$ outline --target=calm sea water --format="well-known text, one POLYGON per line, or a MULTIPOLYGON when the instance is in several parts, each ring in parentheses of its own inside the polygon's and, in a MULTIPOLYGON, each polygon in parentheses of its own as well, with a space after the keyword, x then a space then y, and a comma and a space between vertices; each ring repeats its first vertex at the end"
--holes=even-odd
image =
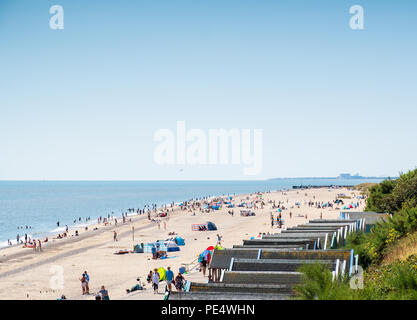
POLYGON ((86 223, 84 218, 91 217, 91 223, 95 223, 99 216, 106 216, 113 212, 117 217, 128 208, 142 208, 146 205, 155 203, 160 206, 173 202, 177 202, 207 196, 218 196, 230 194, 248 193, 288 189, 295 185, 354 185, 365 182, 380 182, 382 179, 314 179, 282 179, 262 181, 156 181, 90 182, 86 181, 80 182, 64 181, 60 182, 50 181, 0 181, 0 247, 7 245, 7 239, 11 239, 15 243, 17 234, 23 235, 26 233, 35 238, 59 232, 67 225, 71 228, 80 226, 78 218, 82 217, 82 223, 86 223), (25 228, 26 224, 32 228, 27 230, 18 229, 19 225, 25 228), (61 229, 56 227, 59 220, 61 229), (72 222, 76 219, 77 223, 72 222))

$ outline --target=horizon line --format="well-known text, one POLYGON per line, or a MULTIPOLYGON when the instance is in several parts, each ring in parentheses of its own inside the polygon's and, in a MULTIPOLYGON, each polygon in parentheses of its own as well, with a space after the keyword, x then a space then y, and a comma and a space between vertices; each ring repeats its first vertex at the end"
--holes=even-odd
POLYGON ((379 177, 375 176, 362 176, 355 178, 353 175, 352 178, 342 178, 338 176, 329 177, 321 176, 311 176, 309 177, 280 177, 260 179, 180 179, 182 180, 174 179, 0 179, 0 182, 162 182, 199 181, 269 181, 273 180, 294 179, 337 179, 350 180, 373 179, 393 179, 399 177, 383 176, 379 177))

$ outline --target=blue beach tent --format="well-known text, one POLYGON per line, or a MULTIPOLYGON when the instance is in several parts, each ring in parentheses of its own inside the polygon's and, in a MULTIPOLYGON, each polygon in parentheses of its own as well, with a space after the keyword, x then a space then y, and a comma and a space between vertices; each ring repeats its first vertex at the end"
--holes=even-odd
POLYGON ((178 246, 184 246, 185 244, 185 243, 184 239, 178 236, 175 238, 175 240, 178 246))

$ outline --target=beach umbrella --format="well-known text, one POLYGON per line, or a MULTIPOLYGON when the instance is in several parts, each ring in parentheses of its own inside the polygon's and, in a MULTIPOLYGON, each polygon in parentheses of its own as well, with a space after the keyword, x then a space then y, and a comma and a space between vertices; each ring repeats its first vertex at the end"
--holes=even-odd
MULTIPOLYGON (((199 256, 206 259, 204 260, 208 260, 206 261, 209 262, 211 258, 211 251, 207 250, 206 250, 199 256)), ((201 262, 200 260, 199 258, 199 262, 201 262)))

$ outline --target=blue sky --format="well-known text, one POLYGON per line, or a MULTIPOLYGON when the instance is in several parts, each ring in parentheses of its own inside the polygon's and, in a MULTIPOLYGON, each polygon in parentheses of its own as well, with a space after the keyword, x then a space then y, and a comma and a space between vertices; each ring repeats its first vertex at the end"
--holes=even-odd
POLYGON ((257 179, 280 177, 335 176, 342 172, 359 173, 363 175, 393 175, 415 168, 417 156, 417 41, 417 4, 410 1, 343 0, 333 1, 198 0, 106 1, 56 0, 1 0, 0 8, 0 179, 104 180, 257 179), (189 165, 158 166, 153 159, 155 131, 161 128, 175 129, 177 120, 185 120, 188 128, 211 129, 263 129, 263 171, 255 176, 243 176, 242 165, 193 166, 189 165), (353 31, 349 27, 351 5, 363 5, 366 29, 353 31), (61 5, 64 9, 64 30, 52 30, 49 26, 51 5, 61 5))

